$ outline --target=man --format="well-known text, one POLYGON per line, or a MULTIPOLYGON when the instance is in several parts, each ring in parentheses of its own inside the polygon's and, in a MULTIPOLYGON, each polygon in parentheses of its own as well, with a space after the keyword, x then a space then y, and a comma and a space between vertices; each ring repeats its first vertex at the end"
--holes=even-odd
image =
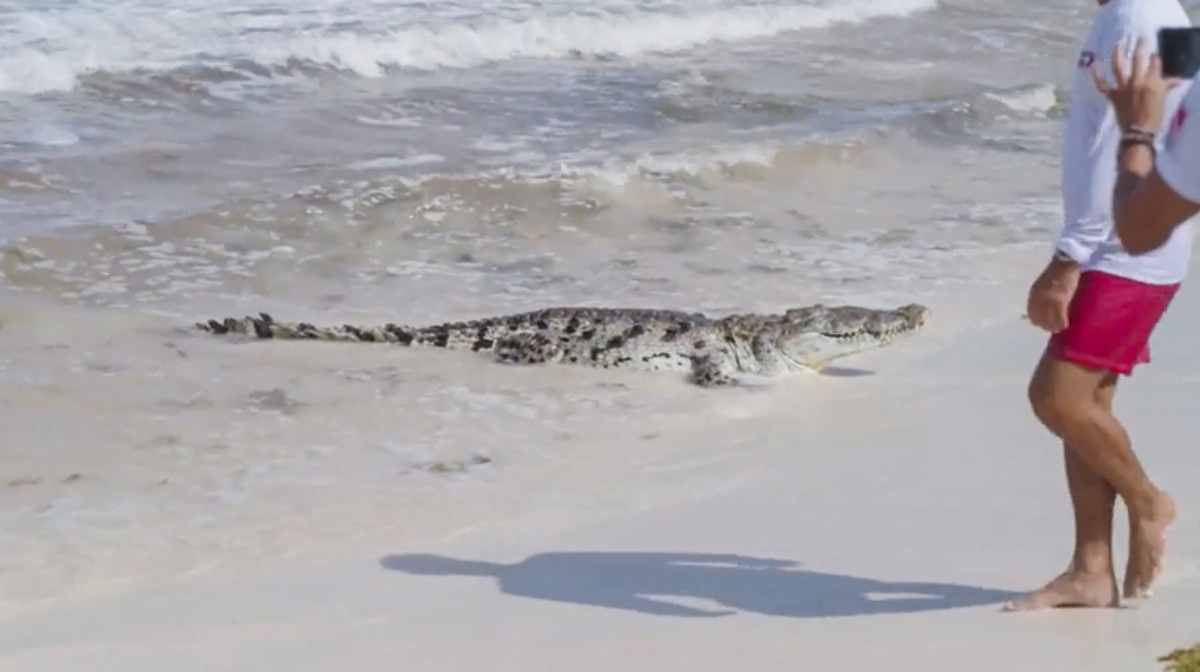
MULTIPOLYGON (((1065 606, 1116 607, 1122 598, 1145 597, 1161 569, 1166 527, 1175 517, 1173 500, 1147 477, 1131 447, 1130 438, 1111 410, 1118 377, 1149 361, 1148 340, 1183 279, 1190 259, 1192 231, 1179 227, 1157 248, 1137 256, 1127 253, 1113 229, 1111 208, 1116 172, 1116 154, 1123 137, 1108 99, 1093 85, 1091 68, 1095 60, 1144 40, 1156 45, 1159 28, 1191 25, 1178 0, 1101 0, 1078 62, 1062 147, 1062 172, 1065 224, 1052 259, 1031 287, 1026 308, 1031 323, 1052 334, 1030 381, 1028 392, 1033 411, 1044 426, 1062 440, 1068 489, 1074 510, 1076 534, 1073 557, 1066 571, 1043 587, 1005 606, 1008 610, 1021 611, 1065 606), (1112 555, 1112 530, 1115 499, 1119 493, 1126 507, 1130 525, 1130 550, 1122 590, 1118 590, 1112 555)), ((1184 91, 1179 86, 1159 110, 1165 116, 1172 114, 1184 91)))

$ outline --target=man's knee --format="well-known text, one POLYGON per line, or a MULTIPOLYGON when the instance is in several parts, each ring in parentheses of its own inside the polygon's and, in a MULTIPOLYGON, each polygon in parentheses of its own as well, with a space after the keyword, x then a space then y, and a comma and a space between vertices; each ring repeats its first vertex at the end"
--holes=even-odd
POLYGON ((1075 364, 1045 356, 1028 384, 1027 395, 1032 409, 1036 417, 1050 430, 1060 434, 1071 421, 1081 420, 1101 402, 1100 385, 1106 377, 1105 373, 1086 369, 1075 364))
POLYGON ((1036 375, 1030 382, 1027 392, 1031 408, 1034 414, 1045 426, 1053 431, 1058 432, 1069 419, 1080 412, 1080 404, 1086 400, 1078 395, 1072 395, 1069 390, 1065 390, 1049 381, 1040 379, 1036 375))

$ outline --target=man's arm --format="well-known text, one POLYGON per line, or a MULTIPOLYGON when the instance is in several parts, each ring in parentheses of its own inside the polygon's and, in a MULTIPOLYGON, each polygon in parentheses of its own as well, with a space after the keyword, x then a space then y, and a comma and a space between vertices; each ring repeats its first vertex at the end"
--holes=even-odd
MULTIPOLYGON (((1142 110, 1141 123, 1134 123, 1115 105, 1106 105, 1106 117, 1112 142, 1117 144, 1117 150, 1112 159, 1116 164, 1116 181, 1111 191, 1103 196, 1109 210, 1114 229, 1124 248, 1131 254, 1142 254, 1155 250, 1167 241, 1174 227, 1156 228, 1145 219, 1148 212, 1161 217, 1181 215, 1181 222, 1195 213, 1195 209, 1183 216, 1185 206, 1176 194, 1166 195, 1171 191, 1155 172, 1153 182, 1148 180, 1153 171, 1156 154, 1164 151, 1163 136, 1158 130, 1167 128, 1187 89, 1186 85, 1173 88, 1162 87, 1155 106, 1142 110), (1128 132, 1131 126, 1135 129, 1148 130, 1156 134, 1152 139, 1130 142, 1128 132), (1148 224, 1130 232, 1129 225, 1135 221, 1148 224), (1140 194, 1136 200, 1130 200, 1136 191, 1140 194), (1177 199, 1173 202, 1167 201, 1172 195, 1177 199)), ((1157 43, 1160 24, 1151 20, 1140 20, 1104 42, 1112 59, 1113 74, 1119 86, 1123 77, 1127 79, 1149 60, 1150 66, 1158 68, 1157 43), (1123 69, 1121 63, 1132 64, 1123 69)), ((1099 93, 1112 100, 1101 86, 1099 93)), ((1113 163, 1105 167, 1111 170, 1113 163)))
POLYGON ((1200 211, 1200 89, 1193 86, 1181 87, 1179 80, 1168 81, 1162 75, 1161 62, 1157 54, 1149 56, 1144 37, 1139 42, 1131 59, 1125 59, 1119 46, 1113 49, 1111 64, 1114 84, 1110 85, 1093 72, 1095 88, 1109 100, 1122 134, 1117 156, 1117 180, 1112 193, 1112 208, 1115 232, 1128 252, 1135 255, 1150 252, 1165 244, 1175 229, 1200 211), (1179 104, 1170 124, 1164 118, 1164 111, 1173 109, 1168 98, 1181 96, 1185 89, 1188 93, 1179 104), (1164 147, 1161 139, 1165 134, 1167 141, 1164 147))
MULTIPOLYGON (((1135 255, 1150 252, 1164 245, 1176 227, 1200 212, 1200 204, 1185 198, 1164 181, 1162 175, 1154 168, 1155 152, 1146 143, 1130 143, 1122 146, 1118 156, 1118 178, 1113 194, 1113 216, 1117 234, 1126 250, 1135 255)), ((1200 144, 1191 150, 1200 151, 1200 144)), ((1200 179, 1197 174, 1193 179, 1200 179)))

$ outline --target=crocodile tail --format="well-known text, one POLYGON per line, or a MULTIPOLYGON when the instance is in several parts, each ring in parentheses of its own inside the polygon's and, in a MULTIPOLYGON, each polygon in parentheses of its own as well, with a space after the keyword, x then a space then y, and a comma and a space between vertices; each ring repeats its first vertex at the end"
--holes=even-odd
POLYGON ((219 320, 213 319, 195 324, 196 328, 216 335, 237 334, 247 335, 262 339, 347 341, 396 343, 407 346, 413 342, 416 333, 413 329, 390 324, 383 326, 357 326, 348 324, 337 326, 319 326, 302 322, 277 322, 267 313, 260 313, 257 317, 251 315, 241 319, 230 317, 219 320))

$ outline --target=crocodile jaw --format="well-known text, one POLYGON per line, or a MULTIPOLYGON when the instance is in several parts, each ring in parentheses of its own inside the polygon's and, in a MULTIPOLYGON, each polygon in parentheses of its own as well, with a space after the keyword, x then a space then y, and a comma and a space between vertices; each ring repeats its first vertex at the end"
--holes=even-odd
POLYGON ((915 334, 924 328, 930 312, 927 307, 916 304, 910 304, 893 309, 874 310, 851 306, 835 307, 816 306, 789 311, 787 325, 782 331, 776 344, 780 352, 789 363, 797 369, 820 372, 827 368, 836 359, 857 353, 886 346, 915 334))

